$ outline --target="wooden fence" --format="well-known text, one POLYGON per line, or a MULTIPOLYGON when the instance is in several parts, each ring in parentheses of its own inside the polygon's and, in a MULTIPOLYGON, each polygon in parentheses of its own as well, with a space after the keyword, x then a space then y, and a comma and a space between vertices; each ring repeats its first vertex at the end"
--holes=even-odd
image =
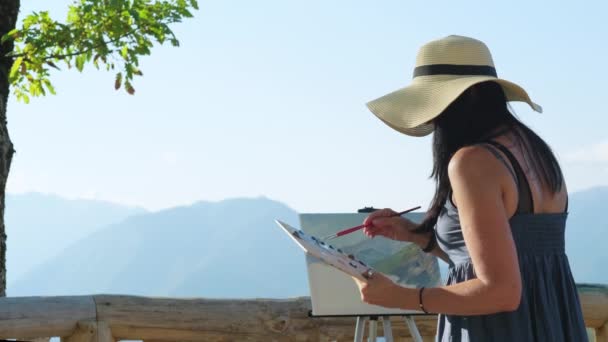
MULTIPOLYGON (((50 337, 61 337, 62 341, 77 342, 106 342, 122 340, 169 341, 348 341, 353 341, 355 320, 351 318, 309 318, 310 302, 308 297, 282 300, 270 299, 239 300, 219 299, 192 299, 156 298, 116 295, 92 295, 88 296, 45 297, 14 297, 0 298, 0 338, 16 338, 22 340, 46 341, 50 337)), ((594 330, 597 341, 608 342, 608 285, 578 285, 586 325, 594 330)), ((436 316, 416 316, 416 322, 425 340, 432 341, 435 332, 436 316)), ((394 316, 392 320, 394 338, 400 340, 411 340, 405 323, 394 316)))

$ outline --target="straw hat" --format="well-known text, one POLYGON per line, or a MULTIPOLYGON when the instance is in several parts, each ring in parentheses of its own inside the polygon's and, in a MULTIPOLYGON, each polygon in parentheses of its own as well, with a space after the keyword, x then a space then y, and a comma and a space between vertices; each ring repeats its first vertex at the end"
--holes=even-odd
POLYGON ((421 47, 417 56, 412 82, 409 86, 400 89, 367 103, 368 108, 379 118, 389 126, 398 131, 411 136, 424 136, 430 134, 433 130, 433 125, 429 122, 436 117, 468 88, 480 82, 493 81, 500 84, 508 101, 522 101, 527 103, 537 112, 542 112, 542 108, 531 100, 526 91, 517 84, 498 78, 490 51, 484 43, 478 40, 462 36, 452 35, 447 37, 430 42, 421 47))

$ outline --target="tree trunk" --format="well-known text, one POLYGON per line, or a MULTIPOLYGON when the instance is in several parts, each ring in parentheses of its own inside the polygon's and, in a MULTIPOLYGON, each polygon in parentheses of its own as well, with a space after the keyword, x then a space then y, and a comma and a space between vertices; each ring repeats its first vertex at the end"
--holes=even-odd
MULTIPOLYGON (((6 243, 7 237, 5 231, 4 217, 5 201, 5 191, 12 158, 14 152, 13 145, 10 139, 7 124, 7 105, 9 90, 8 75, 14 59, 5 56, 13 50, 13 42, 7 42, 0 45, 0 297, 6 296, 6 243)), ((0 0, 0 37, 15 28, 20 5, 20 0, 0 0)))

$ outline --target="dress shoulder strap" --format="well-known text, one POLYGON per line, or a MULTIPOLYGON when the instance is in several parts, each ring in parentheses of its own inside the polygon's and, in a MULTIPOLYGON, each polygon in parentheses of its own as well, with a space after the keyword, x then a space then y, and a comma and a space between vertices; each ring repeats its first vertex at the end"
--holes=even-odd
POLYGON ((532 195, 528 181, 519 163, 513 154, 503 145, 493 140, 488 140, 486 143, 501 151, 508 159, 513 169, 509 168, 503 157, 494 150, 494 154, 500 156, 499 159, 504 163, 515 178, 518 189, 518 205, 516 213, 534 213, 534 207, 532 195))
POLYGON ((513 168, 507 160, 505 160, 503 156, 493 147, 488 143, 481 143, 481 144, 476 145, 484 148, 493 154, 499 161, 503 163, 506 168, 511 174, 516 184, 519 185, 519 181, 517 176, 514 171, 513 168))

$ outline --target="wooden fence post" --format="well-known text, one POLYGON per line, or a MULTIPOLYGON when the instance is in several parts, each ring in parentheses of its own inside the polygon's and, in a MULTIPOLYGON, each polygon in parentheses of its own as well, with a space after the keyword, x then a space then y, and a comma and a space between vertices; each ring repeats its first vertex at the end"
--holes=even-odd
POLYGON ((608 321, 601 327, 597 328, 595 332, 596 334, 596 342, 608 342, 608 321))
POLYGON ((72 335, 62 338, 62 342, 116 342, 111 333, 111 329, 107 323, 102 321, 98 322, 94 321, 79 321, 77 324, 77 328, 72 335))

